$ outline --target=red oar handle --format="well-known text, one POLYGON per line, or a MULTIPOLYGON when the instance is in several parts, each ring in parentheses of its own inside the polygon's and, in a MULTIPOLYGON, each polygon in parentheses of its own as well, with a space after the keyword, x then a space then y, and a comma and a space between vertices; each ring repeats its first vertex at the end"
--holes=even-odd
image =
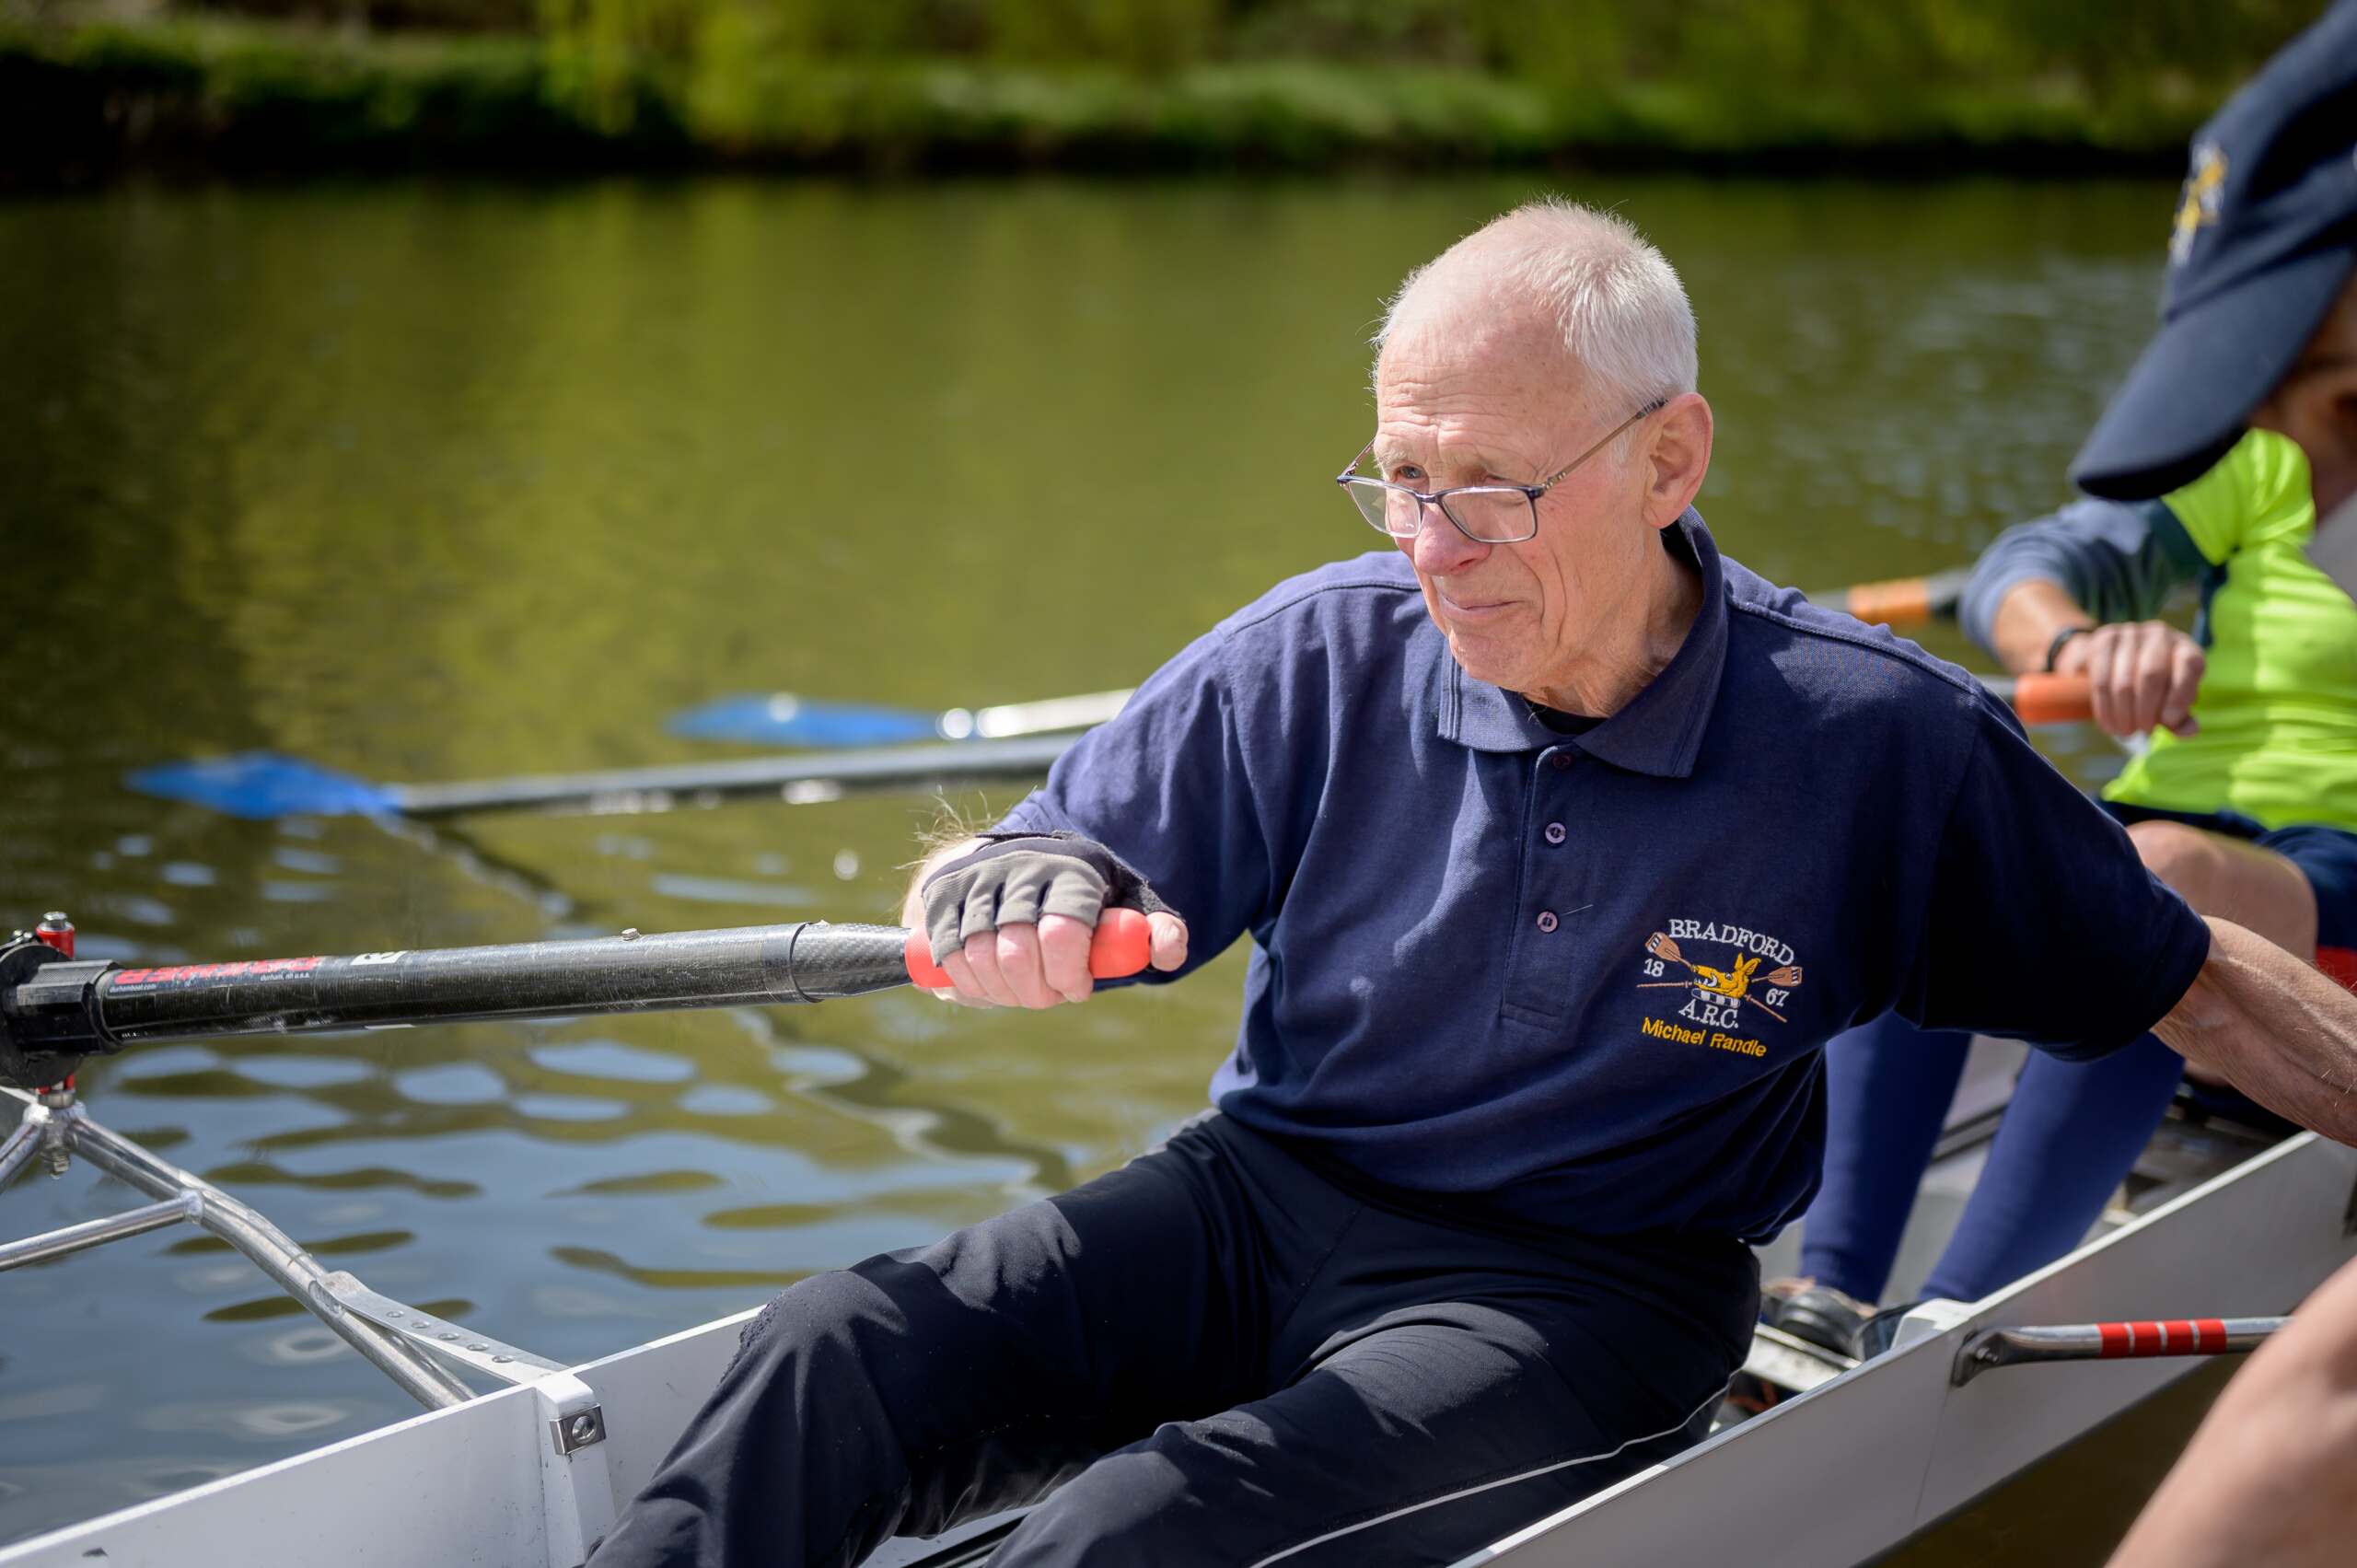
POLYGON ((1898 627, 1910 627, 1954 617, 1971 571, 1968 566, 1938 572, 1928 576, 1861 584, 1833 594, 1809 596, 1817 602, 1836 606, 1864 622, 1898 627))
POLYGON ((2125 1321, 2052 1326, 1996 1327, 1973 1330, 1959 1348, 1951 1367, 1950 1383, 1959 1388, 1987 1371, 2000 1367, 2067 1361, 2209 1355, 2251 1352, 2290 1320, 2280 1317, 2125 1321))
POLYGON ((2026 726, 2091 721, 2093 714, 2090 683, 2084 677, 2031 673, 2015 678, 2010 700, 2018 717, 2026 726))
POLYGON ((2099 1358, 2179 1356, 2223 1353, 2232 1347, 2224 1320, 2214 1318, 2186 1320, 2142 1320, 2100 1323, 2094 1326, 2101 1341, 2099 1358))
MULTIPOLYGON (((1114 908, 1104 911, 1092 936, 1088 970, 1097 979, 1120 978, 1140 972, 1147 967, 1150 956, 1150 927, 1145 914, 1132 909, 1114 908)), ((920 928, 909 932, 905 952, 911 981, 923 987, 945 988, 953 984, 947 973, 933 961, 926 934, 920 928)))
POLYGON ((1929 586, 1922 577, 1855 585, 1841 595, 1841 609, 1865 623, 1904 627, 1923 624, 1933 619, 1934 613, 1929 586))

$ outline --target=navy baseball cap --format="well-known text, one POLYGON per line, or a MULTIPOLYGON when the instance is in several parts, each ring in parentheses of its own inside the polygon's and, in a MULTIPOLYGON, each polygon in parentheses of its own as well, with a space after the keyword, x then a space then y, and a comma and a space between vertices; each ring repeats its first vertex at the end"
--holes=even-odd
POLYGON ((2172 229, 2160 327, 2072 464, 2072 479, 2091 494, 2126 501, 2160 495, 2199 478, 2241 438, 2249 414, 2271 392, 2322 322, 2357 265, 2357 0, 2339 0, 2318 21, 2289 43, 2197 134, 2172 229))

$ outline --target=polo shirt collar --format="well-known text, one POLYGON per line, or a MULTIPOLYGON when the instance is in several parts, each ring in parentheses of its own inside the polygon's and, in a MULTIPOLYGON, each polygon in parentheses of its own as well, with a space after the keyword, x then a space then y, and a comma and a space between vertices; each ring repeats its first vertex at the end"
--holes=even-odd
POLYGON ((1699 514, 1689 507, 1675 525, 1678 535, 1666 547, 1691 559, 1701 575, 1701 608, 1673 660, 1617 713, 1581 736, 1559 735, 1535 717, 1521 694, 1475 680, 1447 653, 1445 640, 1435 638, 1444 666, 1438 726, 1441 738, 1481 751, 1515 752, 1570 745, 1620 769, 1668 778, 1690 775, 1724 672, 1729 620, 1721 559, 1699 514))

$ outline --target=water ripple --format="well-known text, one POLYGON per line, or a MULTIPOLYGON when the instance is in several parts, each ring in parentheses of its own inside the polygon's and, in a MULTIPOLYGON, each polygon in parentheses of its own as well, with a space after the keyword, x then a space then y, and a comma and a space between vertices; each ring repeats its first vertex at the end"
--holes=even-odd
POLYGON ((649 1051, 613 1040, 598 1040, 533 1046, 528 1055, 534 1063, 551 1071, 587 1077, 615 1079, 651 1084, 679 1083, 694 1076, 694 1064, 675 1055, 649 1051))

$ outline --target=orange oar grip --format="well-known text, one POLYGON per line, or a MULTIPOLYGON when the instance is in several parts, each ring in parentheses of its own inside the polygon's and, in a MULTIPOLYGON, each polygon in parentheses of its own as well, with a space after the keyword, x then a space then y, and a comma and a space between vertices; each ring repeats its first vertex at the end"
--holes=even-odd
POLYGON ((2020 721, 2028 726, 2091 721, 2093 716, 2090 683, 2085 677, 2032 673, 2016 678, 2010 701, 2020 721))
POLYGON ((923 928, 912 928, 908 931, 904 953, 905 962, 911 982, 922 987, 946 988, 953 983, 947 974, 932 958, 927 933, 923 928))
MULTIPOLYGON (((1145 914, 1124 907, 1104 910, 1091 938, 1089 971, 1097 979, 1121 978, 1144 970, 1150 960, 1150 924, 1145 914)), ((922 929, 910 931, 905 948, 905 960, 911 982, 921 986, 944 989, 953 983, 948 975, 931 958, 929 939, 922 929)))
POLYGON ((1927 579, 1919 577, 1858 585, 1849 588, 1844 595, 1842 608, 1854 618, 1866 623, 1891 626, 1910 626, 1927 623, 1934 617, 1931 587, 1927 579))

